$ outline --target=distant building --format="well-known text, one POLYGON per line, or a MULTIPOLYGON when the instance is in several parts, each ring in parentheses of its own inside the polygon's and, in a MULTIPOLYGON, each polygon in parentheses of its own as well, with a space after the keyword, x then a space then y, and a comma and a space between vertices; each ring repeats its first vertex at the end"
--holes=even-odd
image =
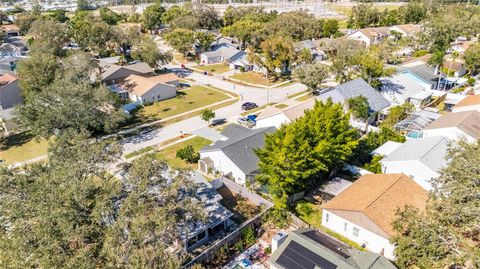
POLYGON ((10 25, 0 25, 0 30, 4 33, 6 37, 16 37, 21 35, 20 29, 17 25, 13 24, 8 24, 10 25))
POLYGON ((246 57, 247 53, 241 50, 228 46, 219 46, 213 50, 200 54, 200 60, 201 64, 206 64, 204 65, 219 63, 224 63, 229 64, 237 62, 238 68, 241 66, 238 61, 246 57))
POLYGON ((421 210, 424 210, 428 197, 428 192, 404 174, 369 174, 361 177, 337 196, 323 205, 322 218, 322 226, 334 231, 363 246, 367 249, 373 252, 382 254, 389 259, 394 259, 394 246, 389 240, 395 233, 392 224, 396 217, 396 213, 398 209, 403 209, 407 206, 412 206, 421 210))
POLYGON ((270 268, 273 269, 362 269, 392 269, 396 268, 390 261, 381 255, 365 251, 354 249, 320 232, 310 229, 299 229, 288 233, 288 236, 282 238, 278 244, 272 241, 272 254, 269 260, 270 268), (279 246, 273 249, 274 244, 279 246))
POLYGON ((411 104, 416 108, 420 108, 427 104, 431 101, 431 97, 433 93, 429 90, 431 86, 418 80, 407 74, 403 73, 399 73, 387 78, 382 79, 382 83, 381 90, 382 95, 393 104, 397 105, 401 105, 407 102, 411 104))
POLYGON ((402 36, 407 37, 414 37, 422 30, 422 26, 421 25, 411 24, 401 24, 403 25, 398 25, 390 26, 389 28, 390 32, 394 31, 400 33, 402 36))
POLYGON ((388 27, 378 27, 374 28, 366 28, 357 30, 347 36, 348 39, 360 41, 364 43, 367 47, 371 45, 375 45, 377 44, 386 38, 388 38, 390 34, 390 31, 388 27))

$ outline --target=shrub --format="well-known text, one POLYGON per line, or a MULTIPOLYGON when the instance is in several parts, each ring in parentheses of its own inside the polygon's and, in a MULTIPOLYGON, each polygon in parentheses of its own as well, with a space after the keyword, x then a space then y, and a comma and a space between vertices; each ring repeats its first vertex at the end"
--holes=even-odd
POLYGON ((285 210, 280 208, 275 208, 275 207, 270 209, 263 215, 262 220, 263 224, 267 227, 272 227, 276 228, 281 229, 287 228, 290 225, 291 221, 291 217, 289 213, 285 210))
POLYGON ((256 241, 254 231, 252 227, 250 226, 246 228, 242 231, 242 239, 246 246, 248 246, 253 245, 256 241))
POLYGON ((180 149, 176 152, 176 157, 181 159, 189 163, 197 163, 200 158, 200 157, 199 153, 194 150, 193 146, 189 145, 180 149))
POLYGON ((474 85, 476 81, 475 78, 471 77, 467 80, 467 83, 471 86, 473 86, 474 85))
POLYGON ((382 169, 380 161, 383 157, 384 156, 374 156, 370 162, 365 164, 364 168, 369 171, 373 173, 378 174, 382 173, 382 169))
POLYGON ((239 70, 241 71, 239 72, 245 72, 245 70, 246 72, 245 67, 241 66, 239 70))
POLYGON ((419 51, 415 51, 413 54, 414 57, 420 57, 425 55, 429 53, 428 52, 427 50, 417 50, 419 51))

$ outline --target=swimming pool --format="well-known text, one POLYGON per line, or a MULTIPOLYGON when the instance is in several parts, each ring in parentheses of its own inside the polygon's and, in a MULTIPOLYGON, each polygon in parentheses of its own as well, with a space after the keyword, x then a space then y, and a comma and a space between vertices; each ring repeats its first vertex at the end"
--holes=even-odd
POLYGON ((412 131, 408 133, 407 134, 406 136, 410 138, 416 139, 421 138, 423 137, 423 133, 420 131, 412 131))

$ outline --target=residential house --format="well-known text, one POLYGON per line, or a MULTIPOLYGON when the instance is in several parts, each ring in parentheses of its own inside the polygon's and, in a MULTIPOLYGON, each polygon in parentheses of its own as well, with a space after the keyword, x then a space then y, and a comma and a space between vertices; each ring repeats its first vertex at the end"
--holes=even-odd
POLYGON ((111 85, 119 82, 131 75, 137 75, 145 77, 149 77, 154 75, 154 70, 147 64, 142 62, 123 66, 116 64, 112 64, 102 61, 98 61, 99 69, 99 73, 92 74, 94 81, 99 75, 101 82, 102 82, 108 85, 111 85))
POLYGON ((250 129, 237 125, 228 125, 221 133, 226 139, 220 140, 211 145, 205 147, 200 150, 199 170, 206 174, 213 172, 219 172, 224 176, 233 180, 237 183, 242 185, 253 179, 258 172, 258 166, 257 164, 259 160, 254 151, 255 149, 262 148, 264 144, 265 135, 276 131, 276 127, 268 127, 256 129, 250 129))
POLYGON ((22 57, 26 56, 28 50, 25 45, 20 42, 9 42, 7 43, 2 43, 0 46, 0 57, 22 57))
POLYGON ((416 108, 420 108, 430 102, 431 100, 432 93, 427 85, 427 84, 419 82, 418 79, 415 79, 411 76, 405 73, 399 73, 390 77, 382 79, 381 94, 391 103, 397 105, 401 105, 407 102, 412 104, 416 108))
POLYGON ((403 144, 401 143, 392 141, 388 141, 370 153, 373 155, 376 156, 387 156, 397 149, 403 144))
MULTIPOLYGON (((358 78, 342 84, 337 86, 319 91, 319 92, 316 98, 320 100, 325 101, 331 98, 333 102, 345 104, 347 100, 356 97, 363 96, 367 98, 369 106, 370 114, 375 116, 375 112, 379 112, 386 108, 390 106, 390 102, 364 80, 362 78, 358 78)), ((373 121, 375 119, 370 117, 369 121, 373 121)))
POLYGON ((238 59, 247 54, 245 52, 232 47, 226 46, 220 46, 214 50, 206 52, 200 54, 200 60, 201 64, 206 64, 204 65, 219 63, 229 63, 233 62, 238 59))
POLYGON ((17 25, 13 24, 8 24, 10 25, 0 25, 0 30, 4 33, 6 37, 16 37, 21 35, 20 29, 17 25))
POLYGON ((296 105, 291 106, 284 109, 280 109, 273 106, 270 106, 266 108, 259 113, 256 119, 256 128, 260 128, 273 126, 279 128, 283 124, 287 124, 303 116, 305 112, 305 110, 313 108, 316 100, 312 99, 305 102, 300 103, 296 105))
POLYGON ((297 52, 298 52, 305 49, 309 51, 311 55, 314 62, 316 62, 321 61, 326 59, 326 53, 319 49, 319 47, 322 43, 322 39, 318 39, 316 40, 307 40, 301 41, 295 44, 295 48, 297 52))
POLYGON ((452 109, 452 112, 457 113, 455 112, 475 111, 480 112, 480 95, 469 95, 456 104, 452 109))
POLYGON ((445 72, 449 71, 449 77, 452 77, 459 78, 463 76, 467 73, 467 70, 463 59, 457 59, 453 60, 450 56, 449 58, 445 59, 443 63, 444 70, 445 72))
POLYGON ((182 241, 183 239, 185 249, 190 252, 225 233, 234 222, 230 219, 233 215, 233 213, 223 206, 221 202, 223 198, 202 175, 197 172, 193 177, 193 182, 197 184, 196 191, 196 197, 203 206, 205 217, 205 221, 189 222, 184 225, 186 226, 181 226, 182 236, 182 241))
POLYGON ((424 209, 428 196, 428 192, 404 174, 369 174, 361 177, 337 196, 323 205, 322 216, 322 226, 334 231, 363 246, 368 250, 373 252, 382 254, 389 259, 394 259, 394 245, 389 241, 391 237, 395 235, 392 223, 395 219, 397 210, 405 208, 407 206, 412 206, 421 210, 424 209))
POLYGON ((16 105, 23 103, 23 98, 21 94, 21 90, 19 86, 19 80, 17 76, 13 74, 6 73, 0 76, 0 110, 4 109, 8 109, 13 107, 16 105))
MULTIPOLYGON (((403 173, 409 176, 418 184, 423 188, 427 190, 432 190, 431 179, 436 178, 440 176, 440 172, 447 164, 446 156, 450 140, 442 136, 432 137, 408 140, 388 154, 384 151, 382 152, 385 157, 380 162, 383 173, 403 173)), ((381 152, 380 148, 373 152, 381 152)))
POLYGON ((123 99, 129 99, 137 104, 141 105, 150 104, 159 101, 175 97, 177 93, 177 86, 169 84, 165 82, 165 76, 144 77, 137 75, 130 75, 118 84, 110 85, 110 90, 116 93, 123 99))
MULTIPOLYGON (((409 62, 401 65, 395 66, 398 72, 406 75, 417 81, 419 83, 424 84, 430 89, 443 89, 445 83, 447 83, 445 74, 440 74, 439 70, 435 68, 430 66, 422 61, 412 61, 414 62, 409 62)), ((449 87, 446 88, 449 89, 449 87)))
POLYGON ((222 36, 218 36, 215 41, 211 44, 210 50, 215 50, 223 46, 232 48, 239 49, 239 45, 235 39, 230 37, 222 36))
POLYGON ((470 142, 476 142, 480 137, 480 112, 474 110, 472 111, 467 111, 463 112, 451 113, 443 115, 436 120, 429 124, 422 132, 424 137, 445 136, 452 140, 457 140, 464 139, 470 142))
POLYGON ((392 269, 396 268, 388 259, 378 254, 367 251, 363 251, 347 246, 343 243, 321 232, 311 229, 299 229, 288 233, 287 237, 281 237, 278 248, 274 249, 273 245, 277 245, 272 239, 272 254, 268 261, 271 269, 333 269, 337 268, 346 269, 392 269))
POLYGON ((386 38, 388 38, 390 34, 390 31, 388 27, 378 27, 374 28, 366 28, 357 30, 347 36, 347 38, 363 42, 367 47, 371 45, 375 45, 386 38))
POLYGON ((422 30, 422 26, 421 25, 411 24, 401 24, 403 25, 398 25, 390 26, 389 28, 390 32, 394 31, 400 33, 402 36, 407 37, 414 37, 422 30))

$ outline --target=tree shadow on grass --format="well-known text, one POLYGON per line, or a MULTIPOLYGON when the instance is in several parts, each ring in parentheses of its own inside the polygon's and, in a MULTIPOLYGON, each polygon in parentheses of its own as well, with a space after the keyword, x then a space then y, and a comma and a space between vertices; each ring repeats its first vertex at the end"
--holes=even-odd
POLYGON ((27 132, 20 132, 22 133, 18 133, 3 137, 0 138, 0 150, 7 150, 12 147, 15 147, 20 146, 34 139, 33 135, 27 132))

